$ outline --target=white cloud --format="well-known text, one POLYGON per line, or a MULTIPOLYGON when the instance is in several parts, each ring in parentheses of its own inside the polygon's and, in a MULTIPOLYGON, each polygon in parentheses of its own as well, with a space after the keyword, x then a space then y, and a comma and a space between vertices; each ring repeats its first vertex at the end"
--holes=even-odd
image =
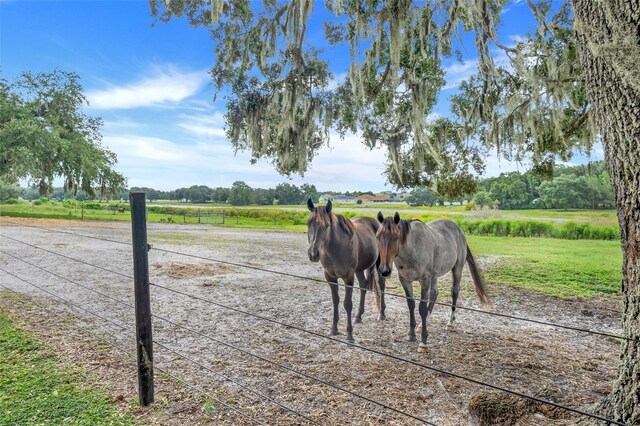
POLYGON ((188 159, 188 153, 184 148, 168 140, 162 138, 124 134, 122 135, 107 135, 103 137, 103 145, 117 154, 119 163, 124 166, 137 165, 147 162, 156 162, 168 164, 172 163, 176 164, 188 159))
POLYGON ((106 129, 132 129, 140 127, 140 123, 127 119, 121 120, 112 120, 103 122, 106 129))
POLYGON ((502 173, 507 173, 515 171, 523 172, 531 168, 531 164, 529 160, 524 160, 523 162, 511 161, 498 157, 494 154, 493 154, 486 157, 486 166, 483 178, 499 176, 502 173))
POLYGON ((221 139, 226 139, 224 127, 224 116, 220 113, 213 113, 215 114, 182 116, 183 121, 179 123, 179 126, 191 134, 200 137, 214 138, 221 139))
MULTIPOLYGON (((126 134, 104 135, 103 144, 118 156, 118 170, 129 178, 129 186, 145 186, 166 190, 197 184, 203 184, 214 187, 218 186, 229 187, 236 181, 241 180, 255 188, 273 188, 279 183, 287 181, 293 184, 300 185, 306 183, 314 184, 320 190, 335 190, 340 191, 361 189, 377 191, 384 190, 385 179, 383 173, 386 157, 384 149, 368 150, 363 147, 359 138, 353 135, 347 135, 343 141, 336 134, 332 135, 331 147, 322 148, 316 156, 304 178, 295 175, 290 179, 277 173, 269 160, 262 160, 252 165, 250 161, 251 155, 247 152, 240 152, 234 155, 233 148, 226 138, 207 138, 213 134, 204 132, 197 142, 185 144, 163 138, 126 134)), ((219 118, 214 117, 209 121, 213 123, 219 118)))
POLYGON ((134 83, 127 85, 113 85, 107 89, 88 92, 87 96, 91 107, 102 109, 126 109, 151 106, 158 106, 182 101, 198 92, 208 79, 206 71, 182 72, 178 71, 171 67, 164 69, 155 69, 152 76, 144 78, 134 83))

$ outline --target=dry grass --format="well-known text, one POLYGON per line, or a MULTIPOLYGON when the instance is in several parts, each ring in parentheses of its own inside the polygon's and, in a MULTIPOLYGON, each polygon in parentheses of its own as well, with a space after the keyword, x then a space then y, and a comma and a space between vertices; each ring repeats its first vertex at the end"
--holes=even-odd
POLYGON ((157 273, 176 279, 187 279, 196 277, 213 276, 221 275, 236 271, 238 269, 231 265, 219 263, 189 263, 167 262, 165 263, 157 263, 152 266, 156 269, 157 273))

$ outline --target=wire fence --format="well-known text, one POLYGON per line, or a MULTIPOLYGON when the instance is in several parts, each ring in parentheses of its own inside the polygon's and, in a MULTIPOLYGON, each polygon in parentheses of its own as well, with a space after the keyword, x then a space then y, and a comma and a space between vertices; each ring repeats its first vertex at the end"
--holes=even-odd
MULTIPOLYGON (((479 314, 498 317, 548 326, 556 328, 575 331, 587 334, 603 336, 621 340, 634 341, 638 340, 629 337, 613 333, 589 329, 532 318, 509 314, 479 309, 458 304, 456 304, 456 309, 474 312, 479 314)), ((149 248, 160 252, 222 264, 282 276, 299 279, 308 282, 312 282, 326 284, 327 282, 321 279, 295 274, 280 271, 237 262, 226 261, 224 260, 166 249, 153 245, 149 248)), ((19 224, 13 223, 12 225, 25 226, 48 231, 63 233, 69 235, 131 246, 130 242, 122 241, 65 231, 60 231, 50 228, 19 224)), ((418 296, 412 298, 402 294, 384 291, 380 293, 388 297, 407 300, 422 301, 418 296)), ((73 261, 87 264, 88 266, 97 267, 78 259, 55 252, 49 251, 50 253, 59 255, 73 261)), ((99 267, 98 268, 108 272, 118 274, 127 278, 132 277, 107 268, 99 267)), ((448 307, 452 307, 451 303, 436 301, 433 304, 448 307)), ((7 236, 3 236, 14 241, 29 245, 28 243, 7 236)), ((332 283, 340 287, 347 287, 347 285, 342 283, 332 283)), ((362 289, 367 292, 373 292, 373 289, 362 289)), ((48 250, 31 245, 33 247, 47 251, 48 250)))
MULTIPOLYGON (((152 282, 148 283, 152 287, 178 295, 194 299, 231 312, 235 314, 273 324, 320 339, 325 339, 381 357, 404 363, 414 368, 426 370, 465 381, 472 384, 502 392, 611 424, 624 424, 598 415, 504 387, 422 363, 380 350, 357 344, 352 344, 319 332, 202 297, 152 282)), ((265 356, 243 348, 157 314, 152 314, 152 317, 191 334, 218 344, 334 390, 345 393, 382 408, 424 424, 435 424, 424 418, 394 407, 387 403, 380 401, 282 363, 265 356)), ((159 347, 212 374, 223 380, 229 381, 248 392, 312 424, 319 424, 316 420, 272 397, 215 370, 179 351, 170 348, 167 344, 154 340, 159 347)), ((59 279, 112 301, 131 310, 135 308, 132 304, 73 280, 61 274, 24 259, 5 250, 0 251, 4 255, 38 270, 52 275, 59 279)), ((327 283, 322 280, 234 262, 225 261, 156 247, 152 248, 156 251, 174 255, 191 257, 206 261, 235 266, 307 281, 327 283)), ((630 340, 628 337, 511 315, 498 313, 460 306, 457 309, 466 309, 480 314, 493 315, 514 320, 523 321, 600 336, 630 340)), ((13 272, 0 267, 0 271, 43 292, 84 313, 95 316, 123 331, 131 328, 98 314, 61 297, 54 292, 31 282, 13 272)), ((37 250, 132 280, 133 276, 108 268, 16 238, 1 234, 1 237, 37 250)), ((87 235, 43 227, 21 224, 14 224, 54 232, 113 243, 131 245, 131 243, 93 235, 87 235)), ((238 409, 216 398, 212 395, 154 365, 154 369, 167 374, 191 389, 234 411, 238 409)), ((385 295, 407 299, 406 296, 386 292, 385 295)), ((253 423, 263 424, 258 420, 249 416, 246 418, 253 423)), ((247 414, 239 410, 239 412, 244 418, 247 414)), ((436 302, 441 305, 452 306, 446 303, 436 302)))

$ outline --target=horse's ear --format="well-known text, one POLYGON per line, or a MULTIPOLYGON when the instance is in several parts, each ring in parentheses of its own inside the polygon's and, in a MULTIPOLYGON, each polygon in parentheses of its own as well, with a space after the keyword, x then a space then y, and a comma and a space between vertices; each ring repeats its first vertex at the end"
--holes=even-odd
POLYGON ((394 222, 396 225, 400 223, 400 216, 397 211, 394 216, 394 222))
POLYGON ((381 223, 383 223, 384 219, 384 217, 380 210, 377 216, 377 220, 381 223))
POLYGON ((312 212, 314 211, 315 207, 311 198, 310 197, 307 201, 307 205, 308 209, 312 212))
POLYGON ((331 212, 332 208, 332 204, 331 200, 328 200, 326 207, 326 212, 329 213, 331 212))

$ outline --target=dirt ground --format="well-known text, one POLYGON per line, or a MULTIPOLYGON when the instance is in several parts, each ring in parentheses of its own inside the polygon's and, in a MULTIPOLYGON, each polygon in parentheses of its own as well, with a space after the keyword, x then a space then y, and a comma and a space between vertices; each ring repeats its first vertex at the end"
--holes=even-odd
MULTIPOLYGON (((252 424, 251 418, 262 424, 378 424, 401 425, 422 423, 393 409, 439 425, 508 424, 530 425, 589 424, 582 417, 500 392, 442 373, 247 315, 207 302, 211 301, 325 335, 330 329, 332 306, 328 285, 316 281, 259 271, 263 268, 321 280, 322 266, 308 261, 305 234, 231 229, 203 225, 149 224, 149 259, 155 348, 154 365, 209 395, 209 399, 156 370, 156 403, 149 408, 136 410, 136 415, 154 424, 252 424), (235 264, 220 263, 162 251, 173 251, 235 264), (204 300, 178 294, 167 289, 179 291, 204 300), (282 405, 300 413, 303 417, 286 410, 282 405), (340 391, 315 379, 338 386, 340 391)), ((96 383, 105 386, 114 400, 130 406, 137 399, 134 337, 133 280, 53 253, 57 253, 130 276, 133 272, 130 224, 0 218, 0 274, 0 303, 26 327, 49 342, 67 362, 87 367, 96 383), (125 327, 120 328, 71 306, 21 280, 28 281, 125 327), (77 284, 105 293, 101 296, 77 284), (120 244, 86 236, 125 242, 120 244), (20 298, 5 288, 25 295, 20 298)), ((356 344, 436 369, 454 373, 590 412, 609 391, 616 374, 619 340, 458 309, 455 331, 445 330, 450 308, 437 305, 429 322, 429 353, 417 353, 417 342, 407 342, 408 315, 405 299, 387 296, 387 321, 376 321, 374 297, 368 297, 363 323, 354 325, 356 344)), ((615 301, 562 301, 490 283, 487 289, 493 303, 484 310, 619 334, 620 308, 615 301)), ((466 267, 458 305, 480 308, 466 267)), ((448 275, 440 279, 440 302, 450 302, 448 275)), ((480 268, 489 267, 493 259, 476 256, 480 268)), ((399 292, 397 279, 392 276, 389 292, 399 292)), ((344 339, 345 317, 342 310, 339 326, 344 339)))

